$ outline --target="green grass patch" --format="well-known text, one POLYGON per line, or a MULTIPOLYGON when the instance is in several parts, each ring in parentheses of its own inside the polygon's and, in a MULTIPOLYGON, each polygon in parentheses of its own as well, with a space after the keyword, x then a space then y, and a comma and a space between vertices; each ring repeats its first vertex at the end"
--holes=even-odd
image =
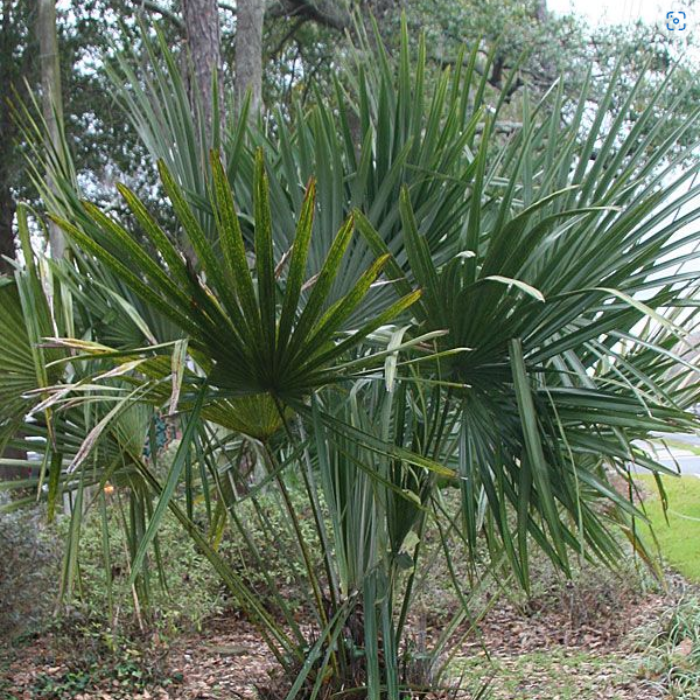
POLYGON ((635 679, 637 665, 629 659, 613 655, 601 656, 590 652, 562 647, 535 651, 515 656, 492 656, 490 661, 484 656, 480 656, 458 660, 455 665, 458 672, 463 671, 465 679, 479 678, 484 679, 491 677, 490 696, 494 700, 524 700, 557 698, 561 700, 580 700, 584 698, 604 698, 614 700, 628 697, 623 690, 635 679))
POLYGON ((645 502, 645 507, 664 558, 670 565, 690 580, 700 584, 700 479, 694 476, 687 476, 676 478, 665 478, 663 482, 668 498, 668 524, 664 515, 662 504, 652 476, 638 476, 638 480, 646 486, 649 496, 645 502))

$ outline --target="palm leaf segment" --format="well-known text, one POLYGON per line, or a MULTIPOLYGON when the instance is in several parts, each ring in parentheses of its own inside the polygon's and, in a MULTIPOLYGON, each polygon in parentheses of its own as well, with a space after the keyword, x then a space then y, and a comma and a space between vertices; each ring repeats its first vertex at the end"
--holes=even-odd
POLYGON ((83 250, 91 254, 131 286, 134 291, 189 334, 189 349, 208 376, 208 382, 218 397, 231 398, 264 394, 283 403, 297 402, 315 388, 343 377, 343 365, 337 361, 376 329, 388 322, 417 299, 420 293, 412 291, 355 330, 345 326, 386 263, 387 255, 377 258, 344 296, 329 306, 328 297, 353 235, 353 219, 348 219, 337 234, 318 274, 306 281, 307 258, 312 234, 315 199, 315 182, 310 180, 290 254, 288 272, 283 285, 275 259, 267 178, 261 151, 256 158, 255 189, 254 270, 249 267, 243 236, 234 205, 233 194, 218 155, 212 152, 212 190, 210 195, 218 236, 218 250, 210 242, 185 198, 185 194, 163 163, 159 163, 162 184, 198 261, 199 276, 141 202, 127 187, 119 186, 120 192, 158 257, 151 257, 129 232, 90 203, 83 205, 94 226, 80 228, 58 217, 56 221, 83 250))

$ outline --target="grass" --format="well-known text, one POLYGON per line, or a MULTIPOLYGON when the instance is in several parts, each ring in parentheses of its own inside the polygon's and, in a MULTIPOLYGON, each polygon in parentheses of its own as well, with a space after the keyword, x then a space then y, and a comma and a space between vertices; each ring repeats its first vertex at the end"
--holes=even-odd
POLYGON ((499 657, 492 656, 490 661, 483 656, 462 660, 461 667, 467 677, 493 678, 490 690, 493 700, 576 700, 587 697, 604 698, 614 700, 627 697, 621 689, 618 693, 616 687, 622 688, 636 677, 636 666, 629 659, 611 655, 601 656, 587 651, 563 648, 540 650, 515 656, 499 657))
POLYGON ((658 542, 661 553, 667 563, 690 580, 700 584, 700 479, 694 476, 664 479, 664 486, 668 497, 669 505, 667 515, 667 524, 661 501, 652 478, 645 476, 641 476, 637 479, 647 486, 651 494, 646 500, 645 507, 658 542))
POLYGON ((680 598, 647 627, 637 630, 637 638, 636 650, 642 652, 643 661, 639 671, 648 681, 650 688, 658 690, 661 697, 671 700, 697 700, 700 686, 700 601, 693 593, 680 598))

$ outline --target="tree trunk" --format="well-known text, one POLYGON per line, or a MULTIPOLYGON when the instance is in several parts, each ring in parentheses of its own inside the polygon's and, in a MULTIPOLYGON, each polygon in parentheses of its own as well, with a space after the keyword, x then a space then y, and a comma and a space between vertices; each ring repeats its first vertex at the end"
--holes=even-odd
POLYGON ((9 187, 6 183, 0 183, 0 274, 7 273, 11 273, 12 269, 11 263, 5 261, 4 256, 11 259, 15 259, 15 248, 13 227, 13 223, 16 206, 12 193, 9 187))
MULTIPOLYGON (((535 11, 535 18, 541 28, 543 33, 546 33, 548 27, 546 27, 549 17, 549 13, 547 5, 547 0, 536 0, 535 11)), ((557 77, 557 72, 556 67, 553 63, 550 56, 543 55, 541 59, 541 65, 545 84, 552 84, 557 77)))
POLYGON ((0 103, 0 274, 12 272, 11 264, 5 261, 2 256, 14 259, 15 253, 13 222, 16 205, 10 186, 12 179, 12 155, 14 135, 14 125, 11 119, 10 106, 5 96, 9 97, 12 93, 13 79, 11 68, 15 46, 10 4, 6 2, 1 5, 2 19, 0 26, 0 84, 4 93, 0 103))
POLYGON ((539 23, 543 24, 547 22, 548 15, 547 0, 536 0, 535 13, 535 17, 539 23))
POLYGON ((265 0, 239 0, 237 7, 236 49, 236 90, 239 110, 247 91, 251 91, 250 114, 254 119, 262 108, 262 76, 263 54, 262 42, 265 7, 265 0))
MULTIPOLYGON (((63 121, 62 95, 56 19, 56 0, 38 0, 37 31, 39 40, 42 92, 42 109, 47 128, 46 139, 46 147, 60 153, 62 137, 63 121)), ((60 259, 65 255, 66 247, 64 235, 60 228, 52 222, 49 222, 49 235, 51 252, 53 259, 60 259)), ((47 172, 47 184, 51 190, 55 192, 55 184, 47 172)))
POLYGON ((191 91, 190 99, 194 110, 199 106, 207 135, 211 136, 213 112, 213 80, 216 75, 219 92, 219 108, 223 119, 223 104, 220 78, 222 65, 219 15, 217 0, 182 0, 183 16, 193 75, 196 90, 191 91))

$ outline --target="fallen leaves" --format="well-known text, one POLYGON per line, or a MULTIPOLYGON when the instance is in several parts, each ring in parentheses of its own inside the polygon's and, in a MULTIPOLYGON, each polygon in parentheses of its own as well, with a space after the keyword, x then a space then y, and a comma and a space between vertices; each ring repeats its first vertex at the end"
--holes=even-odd
MULTIPOLYGON (((612 607, 601 606, 596 615, 580 622, 565 609, 543 607, 525 612, 507 601, 501 601, 480 625, 479 635, 468 637, 460 647, 455 665, 463 664, 469 678, 482 679, 493 676, 493 700, 569 700, 573 698, 604 700, 651 700, 654 696, 642 689, 645 678, 638 678, 623 653, 625 633, 630 629, 657 617, 665 600, 660 596, 618 599, 612 607)), ((71 669, 70 649, 65 648, 66 640, 47 636, 14 653, 15 659, 6 667, 5 686, 0 681, 0 695, 8 687, 18 700, 163 700, 255 700, 257 686, 267 685, 278 667, 252 625, 234 615, 230 614, 211 619, 202 634, 185 636, 168 646, 160 639, 156 651, 162 655, 160 675, 152 681, 136 683, 136 679, 105 679, 98 674, 79 692, 60 692, 61 684, 71 669), (39 679, 57 689, 56 695, 39 694, 35 691, 39 679)), ((692 652, 692 642, 685 638, 675 647, 675 653, 682 659, 692 652)), ((147 664, 148 654, 137 662, 147 664)), ((428 637, 440 630, 428 629, 428 637)))

